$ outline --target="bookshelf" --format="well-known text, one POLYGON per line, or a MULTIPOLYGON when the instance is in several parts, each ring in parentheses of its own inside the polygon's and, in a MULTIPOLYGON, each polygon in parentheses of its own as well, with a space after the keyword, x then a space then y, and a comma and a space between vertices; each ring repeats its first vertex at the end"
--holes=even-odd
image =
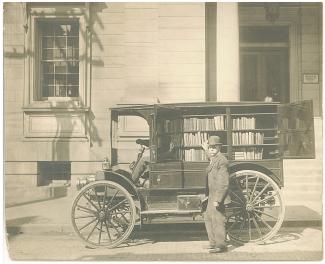
MULTIPOLYGON (((190 105, 181 105, 176 109, 165 111, 161 111, 157 116, 157 122, 158 154, 160 147, 164 144, 162 138, 168 136, 175 146, 176 160, 180 160, 186 162, 207 162, 207 158, 200 145, 211 136, 216 135, 220 137, 223 143, 221 151, 229 160, 241 162, 242 161, 253 161, 278 160, 283 157, 283 153, 291 154, 298 151, 293 145, 293 140, 301 139, 302 142, 307 135, 313 140, 313 130, 309 133, 307 128, 312 126, 312 114, 310 105, 297 104, 299 106, 288 106, 277 103, 235 103, 229 104, 223 103, 207 104, 203 106, 203 104, 198 107, 190 105)), ((299 150, 303 154, 308 154, 307 149, 303 152, 299 150)), ((307 144, 312 145, 312 140, 307 144)), ((306 144, 305 141, 300 144, 306 144)))

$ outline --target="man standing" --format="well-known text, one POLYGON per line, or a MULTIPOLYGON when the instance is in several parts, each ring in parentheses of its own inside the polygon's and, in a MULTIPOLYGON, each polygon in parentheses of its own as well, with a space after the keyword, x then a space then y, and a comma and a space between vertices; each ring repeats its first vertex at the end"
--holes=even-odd
POLYGON ((207 174, 207 185, 208 201, 206 211, 204 215, 206 230, 207 230, 210 246, 209 253, 220 253, 226 251, 226 245, 225 238, 226 240, 225 225, 225 204, 231 203, 230 197, 227 193, 229 183, 228 162, 224 155, 220 152, 222 144, 220 141, 220 137, 216 136, 211 136, 208 141, 201 145, 206 152, 210 160, 210 163, 206 170, 207 174))

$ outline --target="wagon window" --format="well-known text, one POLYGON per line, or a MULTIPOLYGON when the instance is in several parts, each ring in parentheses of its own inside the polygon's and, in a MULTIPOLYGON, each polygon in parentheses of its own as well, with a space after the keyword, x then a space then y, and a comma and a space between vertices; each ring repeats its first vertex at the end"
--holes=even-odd
POLYGON ((312 101, 304 101, 300 103, 294 103, 285 105, 280 107, 279 113, 280 141, 281 153, 284 158, 314 158, 315 156, 314 128, 312 106, 312 101))

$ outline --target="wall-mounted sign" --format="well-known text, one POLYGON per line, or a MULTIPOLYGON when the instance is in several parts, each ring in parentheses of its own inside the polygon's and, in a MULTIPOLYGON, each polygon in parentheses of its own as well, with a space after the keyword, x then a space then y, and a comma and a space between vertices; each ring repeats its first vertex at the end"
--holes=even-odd
POLYGON ((303 83, 308 84, 314 84, 319 82, 319 75, 317 74, 303 74, 303 83))

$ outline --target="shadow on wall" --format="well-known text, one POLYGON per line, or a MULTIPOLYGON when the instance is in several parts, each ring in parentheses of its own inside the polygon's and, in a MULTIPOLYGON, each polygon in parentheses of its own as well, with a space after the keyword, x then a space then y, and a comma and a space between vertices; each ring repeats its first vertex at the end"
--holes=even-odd
MULTIPOLYGON (((70 160, 70 144, 69 139, 73 137, 73 132, 76 125, 76 121, 71 118, 56 118, 56 122, 57 126, 55 135, 52 144, 52 161, 66 161, 70 160)), ((98 146, 102 146, 102 140, 98 133, 96 126, 92 123, 96 116, 90 110, 85 119, 79 119, 82 123, 82 125, 86 130, 89 137, 89 144, 91 148, 95 142, 98 146)), ((80 102, 78 107, 73 100, 66 102, 51 102, 51 107, 56 109, 59 108, 66 108, 70 110, 82 108, 83 106, 80 102)))
MULTIPOLYGON (((84 43, 90 44, 90 51, 88 55, 86 50, 84 54, 79 54, 79 61, 83 61, 87 60, 91 62, 91 65, 99 66, 104 67, 104 61, 100 59, 92 60, 92 54, 91 50, 93 45, 98 45, 101 51, 105 49, 97 33, 94 31, 93 26, 96 22, 102 29, 105 27, 97 13, 101 12, 108 7, 106 3, 92 3, 89 7, 89 13, 85 11, 85 9, 82 10, 82 15, 84 16, 86 25, 86 30, 80 30, 80 34, 84 43)), ((30 49, 25 46, 22 52, 18 51, 16 47, 10 47, 10 45, 6 45, 5 50, 3 54, 4 58, 18 59, 22 59, 35 56, 36 52, 30 49)), ((29 8, 27 3, 27 16, 22 8, 22 17, 26 17, 25 25, 20 25, 25 29, 25 33, 27 33, 29 29, 29 22, 27 22, 29 18, 29 8)), ((60 14, 61 10, 51 6, 52 4, 42 4, 38 4, 45 8, 50 8, 54 10, 53 14, 57 13, 60 14)), ((41 16, 47 14, 43 11, 41 11, 36 14, 41 16)), ((7 14, 9 8, 4 8, 4 18, 7 14)), ((5 23, 4 26, 4 38, 8 34, 5 29, 5 23)), ((73 14, 73 11, 67 11, 66 15, 73 14)))

